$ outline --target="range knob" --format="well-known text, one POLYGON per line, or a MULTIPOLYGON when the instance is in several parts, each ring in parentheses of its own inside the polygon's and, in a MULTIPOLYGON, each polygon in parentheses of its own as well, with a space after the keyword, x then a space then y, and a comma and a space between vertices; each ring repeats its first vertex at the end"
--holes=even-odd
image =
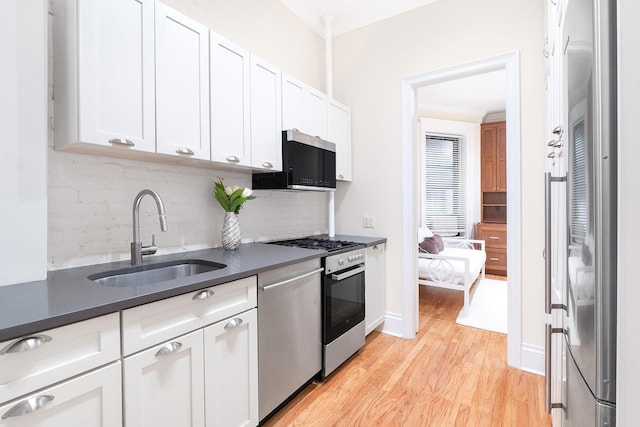
POLYGON ((350 255, 348 258, 348 260, 350 263, 355 261, 356 257, 354 255, 350 255))
POLYGON ((338 258, 338 265, 342 266, 342 264, 343 266, 345 262, 344 259, 340 258, 339 260, 338 258))

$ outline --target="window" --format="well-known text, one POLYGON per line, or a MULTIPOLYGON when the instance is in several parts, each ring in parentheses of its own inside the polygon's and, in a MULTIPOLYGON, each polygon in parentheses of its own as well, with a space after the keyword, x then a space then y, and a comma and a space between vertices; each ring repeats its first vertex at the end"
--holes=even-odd
POLYGON ((422 211, 423 223, 434 232, 446 236, 466 236, 466 215, 464 181, 463 154, 462 138, 454 135, 442 135, 427 133, 425 139, 423 168, 423 207, 422 211))

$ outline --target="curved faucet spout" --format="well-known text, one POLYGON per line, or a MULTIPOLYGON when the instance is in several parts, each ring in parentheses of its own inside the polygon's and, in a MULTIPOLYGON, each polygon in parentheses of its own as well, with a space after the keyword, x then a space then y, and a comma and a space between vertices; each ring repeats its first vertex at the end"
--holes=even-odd
POLYGON ((144 189, 138 193, 133 202, 133 241, 131 244, 131 261, 132 265, 137 265, 142 263, 142 256, 155 253, 157 249, 154 241, 150 247, 143 247, 140 237, 139 214, 140 205, 142 198, 146 195, 150 195, 155 201, 157 206, 161 231, 165 233, 168 229, 164 205, 162 200, 158 193, 152 190, 144 189))

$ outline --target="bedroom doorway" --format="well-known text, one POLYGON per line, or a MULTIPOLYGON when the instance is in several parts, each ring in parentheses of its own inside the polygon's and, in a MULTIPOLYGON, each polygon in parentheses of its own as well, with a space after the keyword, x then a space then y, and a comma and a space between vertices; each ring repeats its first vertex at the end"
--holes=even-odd
POLYGON ((507 152, 507 180, 509 190, 509 198, 507 202, 508 267, 509 275, 507 356, 509 365, 520 368, 521 364, 521 270, 520 259, 521 255, 520 238, 521 231, 520 192, 520 141, 519 56, 517 52, 506 54, 405 78, 402 82, 402 202, 402 272, 403 318, 404 322, 403 335, 407 337, 415 336, 418 326, 418 311, 417 260, 415 254, 415 243, 419 221, 418 178, 418 163, 419 155, 417 145, 419 130, 417 123, 418 114, 416 101, 418 90, 422 87, 501 70, 505 71, 507 92, 506 105, 506 120, 508 125, 506 130, 507 152))

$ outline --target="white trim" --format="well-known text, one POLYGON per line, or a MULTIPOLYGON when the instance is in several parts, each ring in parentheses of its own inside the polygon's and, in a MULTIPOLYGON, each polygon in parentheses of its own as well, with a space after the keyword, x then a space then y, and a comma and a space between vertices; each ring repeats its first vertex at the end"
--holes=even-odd
POLYGON ((544 376, 545 364, 545 350, 543 346, 540 346, 523 343, 521 351, 521 370, 542 376, 544 376))
POLYGON ((381 331, 386 334, 402 338, 403 336, 403 324, 406 322, 403 322, 402 316, 396 313, 391 313, 387 312, 385 315, 383 327, 381 331))
POLYGON ((507 214, 509 290, 508 295, 508 342, 507 357, 509 366, 521 368, 521 347, 522 343, 521 328, 521 193, 520 160, 521 156, 520 137, 520 88, 519 51, 509 53, 404 78, 401 82, 402 107, 402 208, 401 212, 402 306, 402 337, 413 338, 418 329, 417 258, 415 254, 415 239, 419 217, 419 201, 416 194, 419 165, 418 122, 416 107, 416 90, 420 87, 475 75, 504 69, 506 73, 507 93, 506 107, 507 127, 507 184, 509 189, 508 208, 507 214))

